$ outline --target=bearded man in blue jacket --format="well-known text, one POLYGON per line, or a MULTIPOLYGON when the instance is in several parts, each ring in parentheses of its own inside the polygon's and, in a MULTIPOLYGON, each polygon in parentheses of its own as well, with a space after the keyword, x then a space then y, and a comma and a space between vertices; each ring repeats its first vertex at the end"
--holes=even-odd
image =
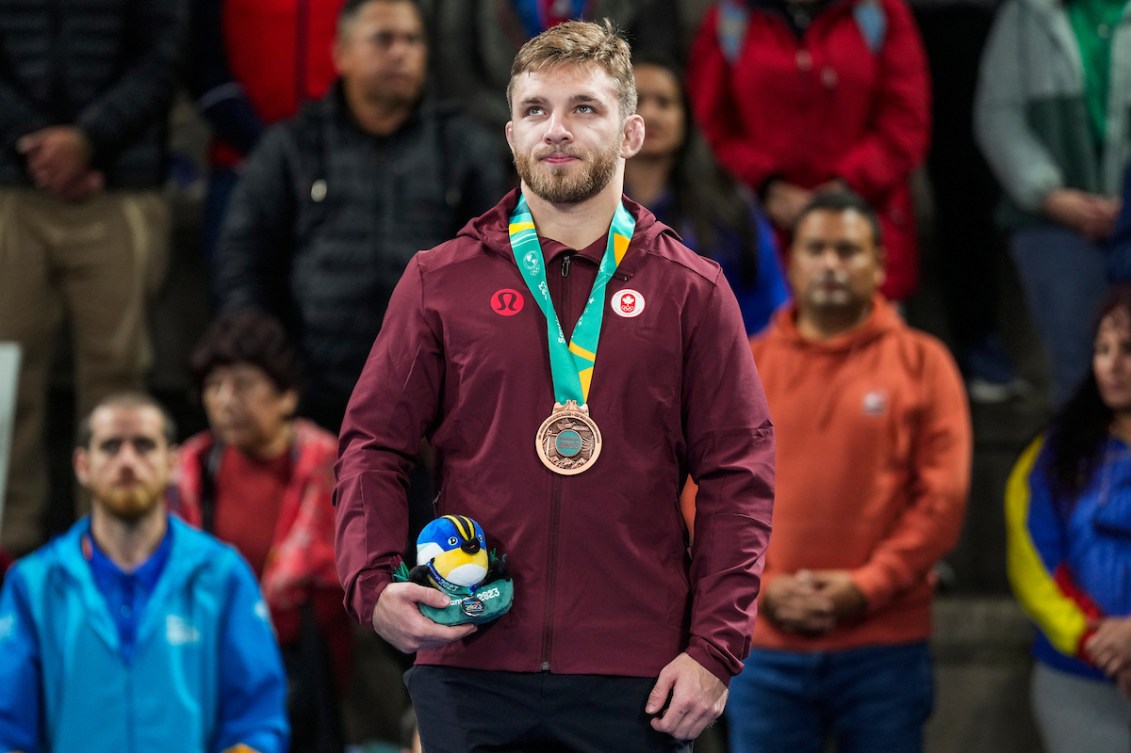
POLYGON ((81 424, 74 459, 75 475, 92 496, 92 514, 76 523, 69 532, 15 563, 0 595, 0 751, 28 753, 81 750, 91 753, 221 753, 225 751, 285 753, 289 734, 285 712, 285 676, 266 608, 251 570, 234 549, 169 517, 163 500, 176 455, 173 423, 161 406, 146 395, 127 393, 105 398, 81 424))

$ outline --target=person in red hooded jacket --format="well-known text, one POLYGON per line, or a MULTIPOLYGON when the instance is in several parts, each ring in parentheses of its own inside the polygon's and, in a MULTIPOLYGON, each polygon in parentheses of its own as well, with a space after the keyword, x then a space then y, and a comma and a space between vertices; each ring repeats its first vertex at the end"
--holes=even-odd
POLYGON ((780 248, 789 248, 788 230, 814 191, 847 187, 864 198, 879 213, 887 252, 887 280, 881 290, 890 301, 907 299, 917 285, 917 240, 910 184, 911 172, 925 160, 930 134, 930 81, 922 44, 910 12, 901 0, 721 0, 707 10, 696 36, 687 70, 693 110, 719 160, 756 191, 779 234, 780 248))
POLYGON ((308 420, 293 417, 298 398, 295 351, 280 323, 256 311, 241 311, 220 315, 210 326, 192 354, 190 366, 210 427, 184 441, 169 497, 174 514, 231 544, 246 558, 259 581, 282 652, 289 679, 288 712, 293 753, 340 753, 344 746, 339 705, 342 692, 348 685, 352 636, 334 566, 333 465, 336 454, 336 437, 308 420))

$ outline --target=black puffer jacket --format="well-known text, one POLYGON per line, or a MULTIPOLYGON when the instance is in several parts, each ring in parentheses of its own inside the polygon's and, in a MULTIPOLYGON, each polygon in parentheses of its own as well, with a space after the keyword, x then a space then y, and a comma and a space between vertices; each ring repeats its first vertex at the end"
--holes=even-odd
POLYGON ((22 156, 14 148, 22 135, 53 125, 77 125, 87 134, 93 149, 92 166, 103 171, 110 188, 148 188, 160 185, 164 180, 167 114, 174 94, 187 0, 0 0, 0 185, 31 185, 22 156))
POLYGON ((223 308, 257 307, 282 318, 298 344, 306 366, 305 391, 306 415, 336 427, 382 322, 389 297, 412 255, 453 237, 466 221, 489 209, 504 191, 503 133, 493 137, 451 108, 426 104, 394 134, 379 139, 354 126, 338 85, 323 99, 308 106, 294 118, 270 128, 250 157, 229 206, 218 248, 214 273, 217 297, 223 308))

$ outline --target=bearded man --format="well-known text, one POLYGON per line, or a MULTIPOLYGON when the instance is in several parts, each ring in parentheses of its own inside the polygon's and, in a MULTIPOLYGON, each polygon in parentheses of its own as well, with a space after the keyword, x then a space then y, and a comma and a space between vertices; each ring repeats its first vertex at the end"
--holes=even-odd
POLYGON ((729 682, 747 653, 773 499, 773 431, 736 300, 717 265, 693 253, 646 209, 622 196, 625 161, 639 150, 644 139, 628 46, 609 25, 567 21, 542 33, 523 46, 513 64, 506 135, 522 185, 448 242, 413 257, 392 296, 384 323, 350 401, 342 431, 338 467, 338 567, 352 615, 404 652, 416 652, 416 665, 405 675, 425 749, 436 753, 495 750, 690 751, 692 740, 723 711, 729 682), (408 522, 404 483, 409 459, 423 435, 435 449, 440 489, 435 512, 467 514, 480 522, 499 551, 508 552, 516 597, 510 613, 485 626, 441 626, 421 615, 420 604, 445 607, 449 598, 437 590, 392 579, 408 522), (693 547, 678 508, 679 492, 689 474, 701 484, 693 547))
POLYGON ((267 611, 250 568, 235 550, 167 515, 164 498, 176 457, 173 421, 159 404, 144 394, 124 393, 105 398, 80 425, 73 461, 78 480, 92 495, 92 512, 65 534, 14 564, 0 595, 0 752, 45 753, 80 749, 97 753, 184 751, 190 753, 284 753, 288 748, 284 672, 267 611))

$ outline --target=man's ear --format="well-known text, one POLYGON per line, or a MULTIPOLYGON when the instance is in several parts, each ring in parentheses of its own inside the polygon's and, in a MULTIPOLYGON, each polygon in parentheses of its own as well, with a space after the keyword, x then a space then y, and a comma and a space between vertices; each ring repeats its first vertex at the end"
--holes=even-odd
POLYGON ((637 114, 633 114, 626 118, 623 127, 623 139, 620 152, 620 156, 626 159, 630 158, 636 154, 643 146, 645 135, 645 124, 643 118, 637 114))
POLYGON ((877 270, 875 276, 875 284, 877 289, 881 287, 886 280, 886 252, 884 246, 876 246, 875 251, 877 262, 877 270))
POLYGON ((76 477, 83 487, 89 486, 89 454, 87 448, 79 447, 73 451, 72 458, 72 462, 76 477))
POLYGON ((510 148, 513 152, 514 145, 513 138, 513 121, 508 121, 505 125, 504 132, 505 130, 505 137, 510 148))

